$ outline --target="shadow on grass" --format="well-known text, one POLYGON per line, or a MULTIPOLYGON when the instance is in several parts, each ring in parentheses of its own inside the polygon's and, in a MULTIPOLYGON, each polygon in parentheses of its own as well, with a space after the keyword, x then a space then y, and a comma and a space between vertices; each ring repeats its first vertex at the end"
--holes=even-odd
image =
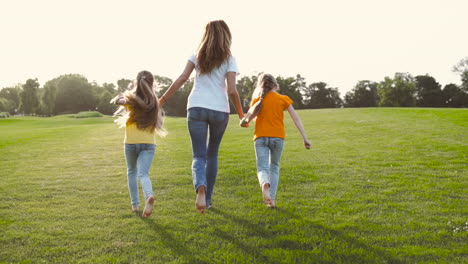
POLYGON ((347 235, 306 219, 283 208, 277 208, 271 212, 278 215, 276 218, 249 221, 247 217, 243 217, 217 209, 211 209, 210 211, 221 216, 237 225, 246 231, 248 238, 242 240, 234 235, 216 228, 215 235, 235 245, 241 250, 252 257, 254 261, 275 263, 273 262, 320 263, 405 263, 405 262, 390 255, 391 254, 383 250, 375 248, 347 235), (283 257, 290 255, 287 259, 283 257))
MULTIPOLYGON (((266 264, 269 260, 268 256, 263 254, 261 250, 257 247, 252 246, 246 243, 242 242, 242 240, 228 232, 215 228, 216 232, 213 233, 220 238, 225 240, 229 243, 236 245, 239 249, 247 254, 253 258, 255 262, 259 261, 266 264)), ((250 237, 268 237, 272 235, 263 228, 261 228, 256 224, 252 223, 245 219, 240 217, 235 216, 224 211, 214 208, 213 208, 208 210, 223 217, 231 221, 236 225, 240 225, 241 227, 246 228, 250 237)))
POLYGON ((142 219, 155 233, 161 237, 161 241, 163 241, 165 247, 169 248, 175 256, 181 256, 188 263, 197 263, 206 264, 209 263, 201 259, 197 258, 197 253, 193 252, 187 247, 184 246, 182 242, 181 242, 167 231, 167 227, 165 227, 157 223, 156 224, 156 220, 148 218, 150 219, 142 219))
MULTIPOLYGON (((223 219, 228 228, 219 221, 210 222, 210 231, 204 235, 212 236, 213 240, 197 241, 208 246, 214 243, 222 250, 221 245, 232 245, 235 250, 226 252, 226 260, 249 263, 407 263, 383 249, 376 248, 344 233, 306 219, 300 215, 283 208, 270 210, 266 213, 262 210, 255 216, 239 215, 232 211, 213 208, 208 211, 223 219)), ((203 257, 203 252, 194 251, 193 246, 176 235, 180 231, 177 227, 169 228, 153 219, 143 219, 153 233, 158 236, 163 243, 163 246, 167 248, 184 263, 209 263, 203 257)), ((214 262, 222 262, 222 259, 213 259, 214 262)), ((205 257, 212 257, 212 251, 205 257)), ((224 255, 221 251, 217 257, 224 255)))

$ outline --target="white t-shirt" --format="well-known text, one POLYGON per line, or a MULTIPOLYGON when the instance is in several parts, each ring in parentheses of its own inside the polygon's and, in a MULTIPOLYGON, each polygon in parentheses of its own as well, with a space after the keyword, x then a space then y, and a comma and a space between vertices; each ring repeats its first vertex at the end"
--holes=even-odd
POLYGON ((195 64, 196 75, 194 85, 188 98, 187 109, 194 107, 200 107, 209 109, 228 113, 230 112, 229 101, 227 93, 226 76, 227 72, 232 72, 239 73, 235 58, 231 56, 219 67, 206 74, 200 74, 199 72, 197 59, 195 55, 192 55, 188 60, 195 64))

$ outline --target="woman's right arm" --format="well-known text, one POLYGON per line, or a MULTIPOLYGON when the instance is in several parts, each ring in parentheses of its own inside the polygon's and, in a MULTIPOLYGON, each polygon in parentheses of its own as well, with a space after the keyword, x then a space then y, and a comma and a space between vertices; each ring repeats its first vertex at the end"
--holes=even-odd
POLYGON ((181 75, 173 82, 169 88, 159 100, 160 106, 162 107, 169 99, 172 95, 184 85, 189 78, 195 66, 193 62, 189 61, 188 61, 181 75))

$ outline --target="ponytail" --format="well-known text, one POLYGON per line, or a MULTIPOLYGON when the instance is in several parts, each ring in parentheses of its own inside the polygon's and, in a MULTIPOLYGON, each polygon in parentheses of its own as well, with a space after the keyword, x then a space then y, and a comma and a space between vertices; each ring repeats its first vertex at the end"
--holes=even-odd
POLYGON ((253 93, 251 103, 252 104, 254 100, 258 97, 260 97, 260 100, 263 100, 268 92, 272 90, 277 87, 278 87, 278 84, 275 78, 270 74, 268 74, 262 73, 258 78, 257 82, 256 87, 253 93))
POLYGON ((267 93, 271 91, 278 86, 276 79, 270 74, 261 74, 257 81, 257 85, 254 91, 252 98, 251 105, 257 97, 260 97, 257 102, 252 105, 249 109, 247 113, 244 117, 240 122, 240 126, 245 126, 258 115, 263 105, 263 99, 266 97, 267 93))

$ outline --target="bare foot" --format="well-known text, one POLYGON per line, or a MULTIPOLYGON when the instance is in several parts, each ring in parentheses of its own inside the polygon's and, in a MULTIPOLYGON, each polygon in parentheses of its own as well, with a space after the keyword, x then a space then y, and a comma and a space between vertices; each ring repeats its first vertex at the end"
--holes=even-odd
POLYGON ((151 216, 153 209, 154 200, 154 196, 150 196, 146 201, 145 206, 143 213, 143 217, 147 217, 151 216))
POLYGON ((267 204, 267 207, 275 209, 273 208, 276 208, 276 205, 275 200, 272 199, 270 204, 267 204))
POLYGON ((205 186, 200 186, 198 189, 196 199, 196 208, 199 213, 203 214, 206 207, 206 201, 205 186))
POLYGON ((137 213, 139 209, 139 206, 132 206, 132 211, 133 213, 137 213))
POLYGON ((272 201, 272 200, 269 193, 270 185, 269 183, 264 183, 266 184, 263 184, 262 188, 262 192, 263 200, 266 204, 270 205, 272 201))

